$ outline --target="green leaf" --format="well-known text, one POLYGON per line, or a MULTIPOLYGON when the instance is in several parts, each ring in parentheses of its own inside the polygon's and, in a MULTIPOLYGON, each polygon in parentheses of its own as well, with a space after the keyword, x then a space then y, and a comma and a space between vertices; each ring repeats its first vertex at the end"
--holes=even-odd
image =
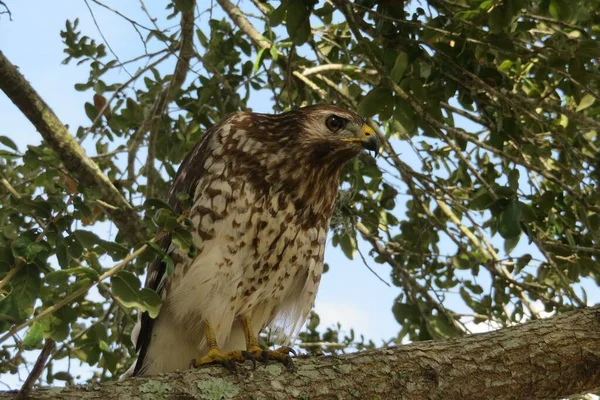
POLYGON ((408 65, 408 54, 403 52, 397 56, 393 69, 390 74, 390 77, 394 82, 399 83, 403 76, 405 72, 408 65))
POLYGON ((131 272, 121 270, 111 277, 111 285, 113 294, 121 303, 127 307, 134 307, 140 302, 139 295, 141 283, 139 279, 131 272))
MULTIPOLYGON (((156 209, 164 208, 174 212, 173 208, 166 202, 161 199, 157 198, 149 198, 144 201, 143 207, 145 210, 156 209)), ((179 192, 178 195, 179 197, 179 192)))
POLYGON ((0 143, 10 148, 15 151, 18 151, 18 148, 14 142, 9 138, 5 136, 0 136, 0 143))
POLYGON ((25 259, 28 263, 33 263, 38 255, 43 252, 47 252, 51 249, 49 245, 45 242, 37 242, 32 240, 28 235, 22 235, 12 243, 12 252, 15 257, 20 257, 25 259))
POLYGON ((520 240, 520 235, 517 236, 509 239, 505 239, 504 246, 504 250, 507 255, 511 255, 510 254, 518 244, 520 240))
POLYGON ((519 272, 526 266, 530 263, 533 257, 529 254, 525 254, 522 256, 518 258, 516 266, 517 266, 517 273, 519 272))
POLYGON ((140 289, 141 284, 139 280, 133 273, 126 271, 120 271, 111 278, 112 291, 116 298, 126 307, 135 308, 143 312, 148 312, 151 317, 155 319, 158 314, 162 301, 159 295, 153 290, 149 288, 140 289))
POLYGON ((172 232, 171 242, 180 250, 185 253, 188 254, 193 251, 194 247, 192 234, 188 231, 184 229, 178 229, 172 232))
POLYGON ((41 347, 44 336, 44 330, 48 327, 37 320, 27 331, 23 340, 23 346, 25 350, 31 350, 36 349, 41 347))
POLYGON ((55 373, 53 376, 54 379, 64 381, 69 381, 73 379, 73 378, 68 372, 64 371, 62 371, 55 373))
POLYGON ((520 175, 519 170, 515 168, 515 169, 511 170, 508 175, 508 180, 509 186, 512 190, 517 191, 519 187, 519 179, 520 175))
POLYGON ((102 240, 98 245, 101 249, 105 250, 109 256, 115 260, 119 260, 125 258, 129 252, 128 248, 118 243, 107 241, 102 240))
POLYGON ((159 227, 168 231, 174 230, 179 224, 178 224, 176 215, 169 209, 161 208, 155 214, 153 218, 154 223, 159 227))
POLYGON ((552 17, 562 21, 569 20, 571 13, 570 9, 571 5, 565 0, 551 0, 549 7, 549 12, 552 17))
POLYGON ((12 284, 13 290, 7 298, 3 299, 1 303, 5 302, 15 309, 10 313, 20 319, 28 318, 33 312, 33 307, 40 293, 41 283, 40 274, 34 266, 30 265, 25 265, 20 271, 15 274, 10 282, 12 284))
POLYGON ((419 318, 419 312, 417 304, 411 304, 395 302, 392 308, 392 312, 398 323, 404 325, 408 322, 418 322, 419 318))
POLYGON ((209 43, 208 39, 201 29, 197 29, 196 32, 196 34, 201 45, 206 48, 207 46, 208 48, 209 43))
POLYGON ((486 210, 490 208, 494 202, 494 200, 491 195, 486 188, 479 188, 475 193, 472 199, 469 203, 469 208, 476 210, 486 210))
POLYGON ((521 219, 521 209, 519 206, 518 201, 512 199, 501 213, 498 218, 497 229, 501 236, 505 239, 510 239, 518 237, 520 235, 521 231, 520 223, 521 219))
POLYGON ((84 230, 77 230, 73 232, 73 234, 85 247, 90 248, 98 244, 102 241, 96 234, 90 231, 84 230))
POLYGON ((303 45, 308 39, 311 32, 309 15, 310 17, 310 8, 307 7, 308 4, 303 0, 291 0, 287 2, 286 26, 287 32, 290 37, 296 45, 303 45))
POLYGON ((186 12, 192 10, 194 6, 194 0, 173 0, 176 9, 181 12, 186 12))
POLYGON ((104 340, 100 340, 98 344, 98 346, 101 352, 109 352, 111 351, 109 346, 108 345, 104 340))
POLYGON ((65 268, 69 266, 69 254, 68 249, 64 242, 64 239, 60 233, 56 235, 55 248, 55 253, 59 264, 61 268, 65 268))
POLYGON ((262 57, 266 49, 264 48, 262 48, 258 51, 256 59, 254 63, 253 70, 253 74, 256 74, 260 66, 262 59, 262 57))
POLYGON ((151 318, 156 318, 160 310, 162 304, 162 300, 159 294, 155 291, 149 288, 144 288, 140 293, 140 298, 145 308, 151 318))
POLYGON ((588 108, 594 104, 596 99, 595 98, 595 97, 589 94, 585 94, 582 98, 579 104, 576 109, 577 113, 588 108))
POLYGON ((340 246, 346 257, 353 260, 357 252, 357 245, 355 237, 354 237, 349 234, 345 234, 340 237, 340 246))
POLYGON ((362 99, 358 105, 357 110, 360 115, 368 118, 373 116, 382 111, 386 107, 393 106, 393 97, 390 89, 381 87, 372 90, 362 99))
POLYGON ((68 271, 69 270, 56 270, 49 273, 47 273, 44 277, 44 282, 51 285, 61 285, 65 284, 68 280, 70 275, 68 271))
POLYGON ((276 46, 274 45, 270 47, 270 54, 273 61, 277 61, 278 57, 278 50, 276 46))
POLYGON ((86 102, 84 106, 85 112, 88 117, 91 120, 89 121, 94 121, 97 117, 98 116, 98 112, 94 106, 91 103, 87 102, 86 102))
POLYGON ((269 14, 269 22, 272 27, 274 27, 280 25, 283 21, 287 8, 287 3, 285 2, 281 2, 281 4, 269 14))

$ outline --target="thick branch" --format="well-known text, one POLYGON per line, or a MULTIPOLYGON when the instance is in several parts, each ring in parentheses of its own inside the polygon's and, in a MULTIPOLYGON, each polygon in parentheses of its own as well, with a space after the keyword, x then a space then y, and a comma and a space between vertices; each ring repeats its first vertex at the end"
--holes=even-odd
POLYGON ((87 156, 85 152, 50 108, 13 64, 0 52, 0 88, 32 123, 48 144, 59 156, 66 168, 86 187, 96 187, 102 194, 102 200, 114 207, 105 207, 106 212, 125 237, 133 244, 145 241, 145 232, 133 208, 92 160, 87 156))
MULTIPOLYGON (((485 334, 473 335, 451 340, 421 342, 403 346, 336 357, 321 357, 296 360, 297 372, 292 374, 279 365, 270 365, 266 368, 260 367, 253 371, 250 366, 240 367, 237 376, 219 367, 109 383, 92 388, 44 389, 31 392, 31 399, 79 398, 108 400, 133 397, 174 399, 205 398, 247 399, 256 398, 299 399, 354 399, 358 398, 413 399, 554 399, 597 390, 600 386, 600 307, 594 307, 485 334)), ((12 397, 11 393, 0 393, 0 399, 12 397)))

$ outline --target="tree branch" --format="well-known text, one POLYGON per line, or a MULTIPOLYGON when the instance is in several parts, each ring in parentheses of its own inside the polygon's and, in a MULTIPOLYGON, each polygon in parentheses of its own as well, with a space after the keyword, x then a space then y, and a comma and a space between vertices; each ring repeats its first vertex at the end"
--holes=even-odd
POLYGON ((103 201, 115 207, 104 209, 124 236, 133 244, 146 240, 145 230, 133 208, 93 161, 87 156, 82 148, 50 108, 13 64, 0 52, 0 88, 32 123, 48 144, 59 156, 65 166, 84 186, 97 188, 101 192, 103 201))
MULTIPOLYGON (((375 398, 398 399, 474 399, 491 398, 500 400, 517 399, 555 399, 600 389, 600 306, 572 312, 544 320, 539 320, 489 333, 480 334, 444 341, 431 341, 335 357, 296 358, 297 373, 288 373, 282 365, 275 364, 253 370, 248 366, 241 367, 235 375, 221 367, 172 373, 153 377, 132 379, 87 387, 40 389, 30 393, 30 399, 78 398, 107 400, 129 397, 176 399, 189 398, 219 398, 236 399, 259 398, 295 399, 302 398, 337 399, 375 398)), ((0 392, 0 399, 11 398, 14 393, 0 392)))
POLYGON ((259 32, 258 32, 242 13, 239 8, 228 0, 217 0, 223 9, 238 27, 242 31, 250 38, 256 47, 261 48, 271 48, 271 43, 259 32))

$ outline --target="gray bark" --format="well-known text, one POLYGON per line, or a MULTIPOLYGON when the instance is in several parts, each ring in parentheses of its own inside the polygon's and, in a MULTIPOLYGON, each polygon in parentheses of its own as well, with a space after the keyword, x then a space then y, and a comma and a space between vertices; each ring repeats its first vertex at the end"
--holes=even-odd
MULTIPOLYGON (((105 400, 127 398, 150 399, 321 399, 532 399, 555 399, 600 389, 600 307, 593 307, 488 333, 473 335, 445 341, 431 341, 335 357, 295 358, 297 372, 289 372, 281 365, 258 366, 254 371, 250 365, 240 366, 236 375, 220 367, 214 367, 89 386, 60 389, 38 389, 31 393, 31 399, 97 399, 105 400)), ((11 398, 14 393, 0 392, 0 399, 11 398)))

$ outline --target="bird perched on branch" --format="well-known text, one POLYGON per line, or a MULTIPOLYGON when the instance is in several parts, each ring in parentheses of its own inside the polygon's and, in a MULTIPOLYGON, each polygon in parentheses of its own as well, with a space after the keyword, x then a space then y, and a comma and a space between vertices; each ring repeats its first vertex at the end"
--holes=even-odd
POLYGON ((194 226, 193 237, 197 251, 194 257, 179 251, 166 236, 161 244, 175 263, 174 273, 168 277, 165 263, 158 259, 149 266, 146 285, 159 293, 164 302, 156 320, 143 313, 133 333, 138 358, 129 371, 129 375, 148 375, 189 368, 191 359, 194 367, 216 363, 228 364, 250 360, 275 360, 291 366, 290 348, 285 346, 277 350, 261 350, 256 337, 267 325, 290 340, 297 333, 312 308, 322 273, 326 237, 342 167, 364 149, 378 151, 379 142, 375 132, 356 114, 331 105, 315 105, 276 115, 241 112, 231 114, 206 132, 181 164, 168 195, 169 204, 178 212, 187 212, 194 226), (190 196, 189 206, 185 210, 177 195, 183 192, 190 196))

